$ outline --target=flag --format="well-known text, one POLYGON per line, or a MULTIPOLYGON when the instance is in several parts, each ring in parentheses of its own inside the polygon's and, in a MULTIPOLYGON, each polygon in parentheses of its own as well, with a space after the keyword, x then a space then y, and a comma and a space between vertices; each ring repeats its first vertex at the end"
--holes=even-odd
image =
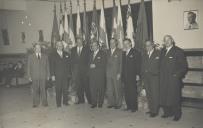
POLYGON ((106 29, 106 25, 104 13, 104 1, 103 1, 101 9, 100 17, 100 21, 99 34, 99 43, 101 44, 102 48, 107 49, 109 49, 108 41, 106 29))
POLYGON ((123 27, 122 15, 121 10, 121 0, 120 1, 118 7, 117 22, 117 26, 116 31, 117 35, 116 33, 118 42, 118 47, 122 49, 123 47, 124 32, 123 27))
POLYGON ((117 23, 117 9, 115 4, 115 0, 113 0, 113 7, 112 20, 112 25, 111 34, 111 38, 116 38, 117 39, 116 35, 117 23))
POLYGON ((94 0, 94 4, 93 8, 92 19, 91 27, 90 38, 91 40, 96 39, 97 41, 99 36, 98 29, 98 21, 97 16, 96 5, 96 1, 94 0))
POLYGON ((78 36, 82 37, 82 32, 81 28, 82 30, 81 25, 80 12, 79 2, 78 0, 77 9, 77 16, 76 29, 76 36, 78 36))
POLYGON ((60 40, 64 39, 63 38, 64 29, 63 26, 63 12, 61 2, 60 5, 60 17, 59 22, 60 20, 59 28, 59 30, 60 40))
POLYGON ((87 23, 86 10, 86 0, 84 0, 84 6, 83 19, 83 40, 85 41, 85 45, 88 41, 88 32, 87 23))
POLYGON ((136 36, 135 41, 136 39, 135 43, 136 41, 135 47, 142 52, 144 49, 144 43, 147 39, 148 41, 149 36, 148 35, 147 18, 145 9, 144 0, 141 0, 139 11, 137 23, 136 36))
POLYGON ((51 38, 51 44, 52 48, 55 47, 56 40, 57 42, 59 39, 59 31, 57 18, 56 13, 56 5, 54 5, 54 13, 53 24, 51 38))
POLYGON ((65 43, 64 42, 64 47, 65 49, 68 44, 69 40, 69 32, 68 27, 69 29, 68 23, 68 19, 67 12, 66 3, 63 5, 65 6, 64 9, 64 30, 63 39, 65 43))
POLYGON ((134 38, 133 39, 134 34, 134 30, 132 18, 131 9, 130 2, 129 0, 127 13, 126 24, 127 22, 126 31, 126 38, 127 38, 131 39, 132 43, 132 47, 136 46, 135 45, 134 38))
POLYGON ((72 4, 70 0, 70 9, 69 22, 69 34, 71 45, 71 47, 74 47, 76 45, 75 42, 74 29, 73 24, 72 11, 72 4))

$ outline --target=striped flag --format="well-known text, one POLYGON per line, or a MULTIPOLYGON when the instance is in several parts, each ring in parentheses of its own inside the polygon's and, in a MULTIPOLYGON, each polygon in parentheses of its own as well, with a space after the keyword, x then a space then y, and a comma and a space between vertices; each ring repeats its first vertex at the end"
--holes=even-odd
POLYGON ((81 25, 80 12, 80 10, 79 2, 78 0, 77 7, 77 16, 76 29, 76 36, 78 36, 82 37, 82 31, 81 28, 82 30, 81 25))
POLYGON ((55 47, 56 40, 57 42, 59 39, 59 31, 57 18, 56 13, 56 5, 54 5, 54 14, 53 25, 51 39, 51 44, 52 48, 55 47))
POLYGON ((72 11, 72 3, 70 0, 70 9, 69 22, 69 34, 71 45, 71 47, 73 47, 77 44, 75 42, 74 29, 73 24, 72 11))
POLYGON ((111 34, 111 38, 117 38, 116 34, 117 24, 117 9, 115 4, 115 0, 113 0, 113 7, 112 20, 112 25, 111 34))
POLYGON ((61 2, 60 3, 60 17, 59 21, 60 21, 59 27, 59 31, 60 39, 61 41, 63 38, 64 29, 63 26, 63 12, 61 2))
POLYGON ((91 40, 96 39, 97 41, 99 36, 98 29, 98 20, 96 8, 96 1, 94 0, 94 4, 93 8, 92 19, 91 27, 90 38, 91 40))
POLYGON ((65 43, 64 44, 64 48, 66 48, 68 44, 69 40, 69 32, 68 28, 69 30, 68 21, 67 12, 66 3, 63 5, 65 6, 64 9, 64 32, 63 39, 65 43))

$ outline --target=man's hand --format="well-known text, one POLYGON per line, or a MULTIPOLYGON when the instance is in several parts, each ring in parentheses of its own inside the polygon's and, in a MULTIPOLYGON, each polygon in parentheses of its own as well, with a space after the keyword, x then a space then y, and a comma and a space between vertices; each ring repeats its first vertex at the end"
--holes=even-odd
POLYGON ((139 75, 136 75, 136 81, 139 81, 140 79, 139 75))
POLYGON ((96 65, 94 64, 90 64, 90 68, 92 68, 92 69, 96 67, 96 65))
POLYGON ((29 76, 28 80, 31 82, 32 82, 32 80, 29 76))
POLYGON ((55 81, 55 76, 52 76, 51 79, 53 81, 55 81))
POLYGON ((119 74, 117 74, 117 80, 120 80, 121 75, 119 74))

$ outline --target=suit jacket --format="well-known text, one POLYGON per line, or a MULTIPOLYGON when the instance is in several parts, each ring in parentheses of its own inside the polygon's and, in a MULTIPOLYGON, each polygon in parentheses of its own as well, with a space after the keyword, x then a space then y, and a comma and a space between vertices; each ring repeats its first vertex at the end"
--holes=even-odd
POLYGON ((142 59, 141 72, 142 76, 144 76, 146 74, 156 75, 158 76, 160 72, 160 51, 155 49, 154 50, 152 54, 151 55, 149 59, 149 55, 146 53, 145 52, 142 59))
POLYGON ((118 73, 119 74, 121 75, 122 65, 122 50, 117 48, 116 48, 114 52, 113 53, 112 55, 111 50, 108 50, 107 53, 107 77, 116 77, 118 73))
POLYGON ((97 76, 98 78, 101 77, 105 77, 106 69, 106 53, 104 51, 100 50, 99 50, 96 56, 95 57, 94 59, 93 56, 93 51, 90 56, 91 56, 90 58, 89 67, 91 64, 95 64, 96 67, 92 69, 93 68, 90 68, 90 72, 88 73, 90 73, 90 77, 93 75, 97 76))
POLYGON ((71 54, 71 65, 72 69, 75 69, 79 71, 80 73, 85 75, 87 72, 89 68, 89 67, 88 63, 89 65, 90 55, 90 49, 88 47, 84 46, 83 46, 80 56, 78 54, 77 50, 77 46, 73 48, 72 47, 71 54))
POLYGON ((56 81, 58 79, 63 79, 63 78, 67 79, 67 78, 71 77, 71 59, 70 54, 64 51, 63 50, 63 55, 61 58, 60 56, 57 52, 56 50, 51 54, 50 59, 51 71, 51 75, 56 77, 56 81))
POLYGON ((46 80, 50 75, 50 70, 48 56, 44 54, 41 54, 41 58, 39 60, 37 57, 35 53, 33 54, 28 56, 28 77, 29 77, 33 80, 37 80, 41 79, 42 80, 46 80))
POLYGON ((133 48, 132 47, 128 54, 127 56, 125 51, 124 53, 123 51, 123 61, 122 66, 123 64, 122 69, 122 80, 124 83, 135 84, 136 82, 136 75, 140 75, 141 69, 141 55, 138 51, 133 48))

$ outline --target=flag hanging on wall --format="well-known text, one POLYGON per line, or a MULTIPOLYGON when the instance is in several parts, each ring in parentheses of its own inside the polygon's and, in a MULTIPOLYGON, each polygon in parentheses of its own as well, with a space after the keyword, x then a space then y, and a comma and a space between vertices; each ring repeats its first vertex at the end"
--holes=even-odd
POLYGON ((128 3, 127 17, 126 20, 127 25, 126 28, 126 38, 127 38, 131 39, 132 43, 132 47, 136 46, 135 45, 134 38, 133 39, 134 34, 134 30, 132 18, 131 10, 130 1, 128 3))
POLYGON ((98 29, 98 20, 96 8, 96 1, 94 0, 94 4, 93 8, 92 19, 91 27, 90 38, 91 40, 96 39, 97 41, 99 36, 98 29))
POLYGON ((61 41, 63 38, 64 29, 63 26, 63 12, 61 2, 60 3, 60 17, 59 21, 60 21, 59 27, 59 31, 60 39, 61 41))
POLYGON ((123 41, 124 37, 123 24, 122 18, 121 7, 121 0, 120 1, 118 7, 117 22, 117 27, 116 31, 117 33, 118 47, 122 49, 123 47, 123 41))
POLYGON ((116 38, 117 39, 116 35, 117 23, 117 9, 115 4, 115 0, 113 0, 113 6, 112 19, 112 25, 111 34, 111 38, 116 38))
POLYGON ((56 40, 57 42, 59 39, 59 31, 57 18, 56 13, 56 5, 54 5, 54 13, 53 24, 52 31, 51 40, 51 44, 52 48, 55 47, 56 40))
POLYGON ((87 40, 89 40, 88 37, 88 32, 87 23, 88 25, 87 19, 88 21, 86 14, 86 0, 84 0, 84 6, 83 19, 83 39, 85 42, 86 45, 89 41, 87 40))
POLYGON ((74 29, 73 24, 72 11, 72 3, 70 0, 70 9, 69 22, 69 34, 71 45, 71 47, 74 47, 76 45, 75 42, 74 29))
POLYGON ((63 39, 65 43, 64 42, 64 47, 65 49, 68 44, 69 42, 69 32, 68 28, 69 30, 68 21, 67 10, 66 3, 64 3, 64 32, 63 39))
POLYGON ((82 37, 82 31, 81 28, 82 30, 81 25, 80 12, 79 0, 77 3, 77 16, 76 29, 76 36, 78 36, 82 37))
POLYGON ((99 42, 101 45, 103 49, 109 49, 108 38, 107 39, 106 25, 104 13, 104 0, 102 0, 103 4, 102 2, 100 17, 100 21, 99 34, 99 42))
POLYGON ((135 47, 142 52, 144 49, 144 43, 147 39, 148 41, 149 36, 148 35, 148 28, 147 19, 145 7, 144 2, 144 0, 141 0, 139 11, 137 23, 136 36, 135 41, 136 39, 135 43, 136 41, 135 47))

